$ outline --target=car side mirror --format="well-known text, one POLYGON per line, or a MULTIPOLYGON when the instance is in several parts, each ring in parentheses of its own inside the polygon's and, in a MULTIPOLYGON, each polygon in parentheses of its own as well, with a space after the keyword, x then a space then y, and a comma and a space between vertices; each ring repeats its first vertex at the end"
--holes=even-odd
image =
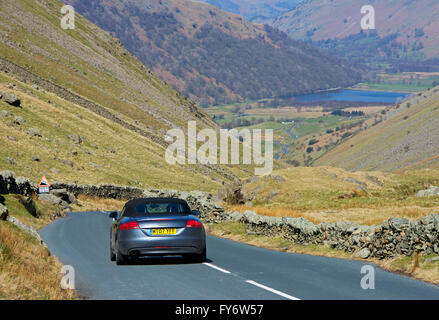
POLYGON ((116 219, 117 221, 118 216, 118 212, 116 211, 114 211, 109 214, 109 218, 112 218, 114 222, 116 219))
POLYGON ((200 216, 201 214, 202 213, 198 210, 193 210, 192 209, 191 214, 195 216, 200 216))

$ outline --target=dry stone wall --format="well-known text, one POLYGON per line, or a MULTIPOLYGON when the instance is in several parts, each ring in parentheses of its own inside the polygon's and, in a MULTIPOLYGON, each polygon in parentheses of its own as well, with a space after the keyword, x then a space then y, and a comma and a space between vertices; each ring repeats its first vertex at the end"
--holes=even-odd
MULTIPOLYGON (((224 209, 218 206, 210 193, 199 191, 188 192, 172 190, 146 189, 108 184, 94 185, 82 185, 63 183, 53 183, 52 188, 56 190, 63 189, 76 197, 82 194, 93 197, 108 198, 124 200, 146 197, 173 197, 185 199, 193 209, 199 210, 203 221, 209 223, 217 223, 228 220, 237 221, 244 224, 248 233, 270 236, 282 236, 293 243, 306 245, 311 244, 325 245, 336 249, 354 253, 358 257, 363 258, 374 257, 382 259, 392 257, 398 254, 409 256, 416 252, 420 252, 428 254, 434 253, 439 254, 439 215, 435 213, 415 221, 398 218, 391 218, 376 226, 359 225, 351 222, 320 223, 316 225, 304 218, 280 217, 261 216, 249 210, 243 213, 235 212, 224 213, 224 209)), ((14 172, 4 170, 0 175, 0 194, 15 193, 28 196, 36 192, 37 188, 28 179, 20 177, 15 178, 14 172)))
POLYGON ((238 221, 244 224, 248 233, 261 235, 272 236, 280 235, 291 242, 304 245, 313 244, 325 245, 329 247, 354 253, 360 258, 374 257, 382 259, 391 257, 400 254, 409 256, 416 252, 428 254, 434 253, 439 254, 439 214, 433 213, 416 221, 397 218, 391 218, 376 226, 359 225, 351 222, 320 223, 316 225, 304 218, 287 218, 261 216, 250 210, 243 213, 229 211, 228 216, 231 220, 238 221))

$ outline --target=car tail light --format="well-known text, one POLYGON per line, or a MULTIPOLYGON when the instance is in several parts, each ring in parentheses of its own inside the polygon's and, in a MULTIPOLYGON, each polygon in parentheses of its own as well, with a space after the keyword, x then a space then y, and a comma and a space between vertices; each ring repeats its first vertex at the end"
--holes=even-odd
POLYGON ((202 226, 201 222, 200 222, 196 220, 188 220, 186 226, 188 228, 202 228, 202 226))
POLYGON ((124 230, 139 229, 139 225, 138 225, 137 221, 130 221, 125 223, 124 223, 120 225, 120 230, 124 230))

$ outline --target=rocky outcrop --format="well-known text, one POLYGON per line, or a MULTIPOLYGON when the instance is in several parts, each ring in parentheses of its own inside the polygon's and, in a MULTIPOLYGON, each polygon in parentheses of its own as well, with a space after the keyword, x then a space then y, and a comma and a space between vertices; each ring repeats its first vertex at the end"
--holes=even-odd
POLYGON ((21 106, 21 102, 20 98, 15 95, 16 94, 10 93, 5 93, 2 98, 6 101, 5 102, 13 106, 19 107, 21 106))
POLYGON ((439 215, 434 213, 417 221, 411 221, 399 218, 392 218, 376 226, 360 225, 350 222, 321 223, 316 225, 304 218, 275 217, 261 216, 250 210, 243 213, 235 212, 228 213, 229 219, 243 223, 248 233, 269 236, 281 235, 286 239, 294 243, 303 245, 314 244, 326 245, 332 248, 353 253, 355 257, 363 258, 374 257, 382 259, 392 257, 398 254, 409 256, 416 252, 422 252, 426 254, 439 253, 439 215))
POLYGON ((39 129, 35 128, 29 128, 27 132, 27 134, 33 137, 42 137, 42 135, 39 129))
POLYGON ((432 186, 428 189, 424 190, 420 190, 417 194, 416 196, 419 197, 434 196, 438 196, 439 194, 439 187, 433 186, 432 186))
POLYGON ((47 247, 43 240, 35 229, 32 227, 23 223, 16 218, 12 216, 8 216, 7 221, 11 222, 13 224, 23 231, 29 234, 42 244, 43 246, 47 247))

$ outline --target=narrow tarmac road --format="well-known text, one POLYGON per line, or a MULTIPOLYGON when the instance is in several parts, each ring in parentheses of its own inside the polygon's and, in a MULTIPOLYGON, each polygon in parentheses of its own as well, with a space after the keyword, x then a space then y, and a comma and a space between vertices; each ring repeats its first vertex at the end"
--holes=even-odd
POLYGON ((282 299, 439 299, 439 287, 396 274, 375 267, 375 290, 362 290, 360 283, 363 276, 361 269, 367 262, 338 259, 280 252, 259 248, 228 240, 209 236, 207 240, 207 248, 208 262, 203 264, 187 263, 179 257, 157 258, 145 258, 134 264, 119 266, 109 260, 109 235, 112 222, 107 213, 99 212, 85 212, 83 213, 72 213, 42 229, 40 233, 52 253, 58 257, 62 263, 73 266, 75 270, 75 284, 79 294, 88 299, 188 299, 192 300, 207 299, 221 300, 238 299, 257 299, 261 300, 282 299))

